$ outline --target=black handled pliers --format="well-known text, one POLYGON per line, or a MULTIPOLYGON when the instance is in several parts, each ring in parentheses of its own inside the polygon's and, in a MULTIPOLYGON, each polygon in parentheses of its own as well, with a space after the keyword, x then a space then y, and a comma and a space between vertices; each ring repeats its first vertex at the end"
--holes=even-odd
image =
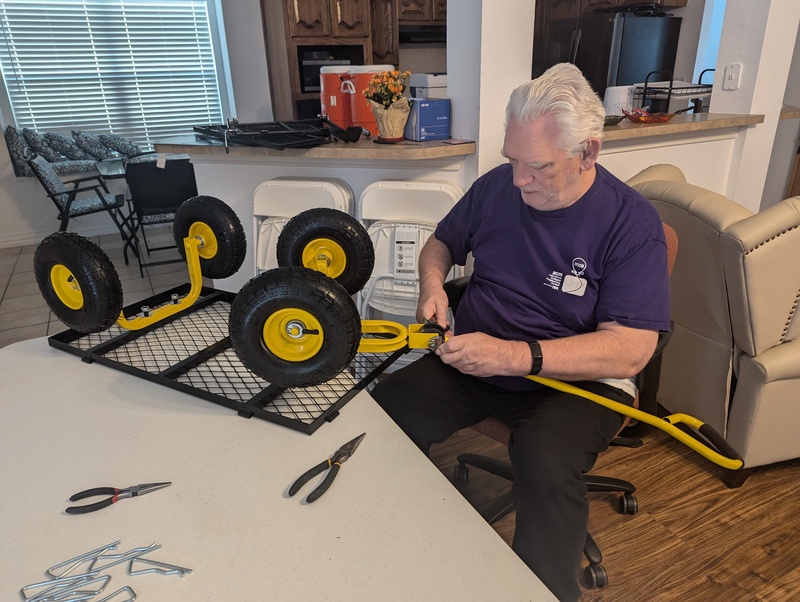
POLYGON ((291 486, 288 493, 290 497, 296 494, 300 489, 304 485, 315 476, 330 468, 330 470, 321 484, 308 495, 306 499, 306 503, 312 503, 321 497, 329 488, 336 476, 342 463, 348 460, 366 435, 363 433, 352 440, 341 446, 333 456, 310 469, 300 476, 291 486))
POLYGON ((171 485, 171 482, 162 482, 158 483, 148 483, 136 485, 122 489, 111 487, 98 487, 79 492, 71 496, 69 500, 74 502, 80 500, 90 497, 102 495, 110 495, 111 497, 94 503, 80 506, 71 506, 66 508, 65 512, 71 514, 81 514, 96 511, 111 505, 121 499, 143 495, 171 485))

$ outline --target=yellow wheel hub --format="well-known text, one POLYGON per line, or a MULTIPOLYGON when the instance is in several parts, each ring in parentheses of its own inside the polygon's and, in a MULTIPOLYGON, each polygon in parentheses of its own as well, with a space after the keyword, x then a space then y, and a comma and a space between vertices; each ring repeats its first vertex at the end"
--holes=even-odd
POLYGON ((78 310, 82 308, 84 304, 84 300, 82 292, 78 283, 72 272, 62 264, 57 264, 50 270, 50 280, 54 291, 59 300, 67 307, 72 310, 78 310))
POLYGON ((310 313, 304 310, 296 308, 289 308, 275 311, 266 321, 263 328, 263 339, 268 350, 281 359, 292 362, 300 362, 310 359, 316 355, 322 347, 324 335, 320 322, 310 313))
POLYGON ((313 240, 307 244, 303 250, 302 257, 302 264, 306 267, 323 273, 332 278, 336 278, 344 272, 347 264, 346 255, 343 248, 335 241, 327 238, 319 238, 313 240))
POLYGON ((218 245, 216 237, 212 229, 207 224, 197 221, 190 226, 188 236, 192 238, 198 238, 202 240, 201 244, 198 251, 200 257, 204 259, 210 259, 217 255, 218 249, 218 245))

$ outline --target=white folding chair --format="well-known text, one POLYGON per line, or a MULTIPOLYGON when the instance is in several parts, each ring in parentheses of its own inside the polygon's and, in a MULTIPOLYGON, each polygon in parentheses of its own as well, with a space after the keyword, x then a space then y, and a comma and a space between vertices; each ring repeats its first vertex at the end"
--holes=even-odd
POLYGON ((277 266, 276 248, 278 237, 286 223, 294 216, 303 211, 314 208, 333 208, 353 215, 354 197, 352 190, 345 182, 335 179, 278 177, 261 183, 254 191, 254 207, 256 242, 256 262, 257 274, 277 266))
MULTIPOLYGON (((458 187, 450 183, 425 181, 394 181, 384 180, 372 184, 365 189, 357 203, 356 216, 367 228, 375 250, 375 265, 372 276, 361 292, 360 311, 363 318, 378 317, 409 323, 415 322, 416 305, 419 294, 418 263, 419 252, 435 230, 437 224, 464 194, 458 187)), ((462 268, 456 266, 449 277, 459 277, 463 272, 462 268)))

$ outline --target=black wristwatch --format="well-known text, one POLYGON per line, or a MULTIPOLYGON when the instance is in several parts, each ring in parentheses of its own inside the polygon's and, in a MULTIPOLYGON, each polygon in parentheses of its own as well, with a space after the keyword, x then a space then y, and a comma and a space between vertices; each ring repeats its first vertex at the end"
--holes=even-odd
POLYGON ((538 375, 542 368, 543 358, 541 349, 540 345, 538 341, 533 341, 529 343, 530 351, 531 349, 532 362, 531 367, 529 375, 538 375))

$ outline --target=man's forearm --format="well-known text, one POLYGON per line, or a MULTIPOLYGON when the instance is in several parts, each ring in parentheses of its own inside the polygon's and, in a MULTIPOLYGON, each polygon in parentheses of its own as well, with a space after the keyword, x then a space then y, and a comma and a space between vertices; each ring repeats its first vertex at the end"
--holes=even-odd
POLYGON ((446 277, 453 265, 452 258, 448 249, 441 241, 432 236, 427 242, 420 253, 419 260, 419 275, 421 291, 429 290, 442 287, 446 277))

